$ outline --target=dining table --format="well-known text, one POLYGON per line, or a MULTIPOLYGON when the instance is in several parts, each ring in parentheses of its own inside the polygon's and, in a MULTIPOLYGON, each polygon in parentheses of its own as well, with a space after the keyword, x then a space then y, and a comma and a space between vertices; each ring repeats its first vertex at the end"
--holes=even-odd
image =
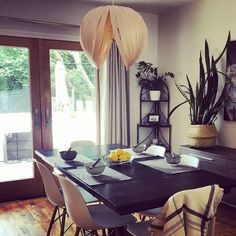
POLYGON ((121 145, 96 145, 87 149, 83 149, 83 153, 78 151, 76 159, 68 163, 61 159, 58 150, 35 150, 35 154, 52 167, 57 169, 73 182, 86 190, 95 197, 120 215, 124 215, 149 209, 163 206, 170 196, 182 190, 192 189, 214 184, 217 184, 224 189, 225 194, 229 193, 232 188, 236 187, 236 181, 229 178, 202 170, 198 168, 183 168, 176 166, 168 168, 163 157, 149 155, 144 153, 140 154, 134 154, 128 147, 121 145), (109 152, 118 148, 122 148, 130 151, 132 156, 131 160, 124 163, 108 164, 103 173, 99 176, 92 176, 87 173, 85 169, 84 163, 95 161, 98 157, 103 158, 107 156, 109 152))

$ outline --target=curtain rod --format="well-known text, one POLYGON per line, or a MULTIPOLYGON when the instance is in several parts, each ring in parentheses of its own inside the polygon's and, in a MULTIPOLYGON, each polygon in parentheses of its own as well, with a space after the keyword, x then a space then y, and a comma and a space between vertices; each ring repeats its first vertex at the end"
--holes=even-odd
POLYGON ((62 26, 64 26, 77 28, 81 27, 79 25, 63 23, 61 23, 49 21, 36 20, 30 19, 24 19, 15 17, 1 16, 0 15, 0 19, 18 22, 29 23, 45 25, 62 26))

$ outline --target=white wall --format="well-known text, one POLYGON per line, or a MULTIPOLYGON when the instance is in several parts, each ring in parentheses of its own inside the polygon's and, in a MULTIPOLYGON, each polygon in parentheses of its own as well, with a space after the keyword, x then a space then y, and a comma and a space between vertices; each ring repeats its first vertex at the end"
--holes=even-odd
MULTIPOLYGON (((198 60, 200 51, 204 49, 204 40, 207 39, 210 46, 211 52, 216 57, 223 48, 230 29, 232 38, 234 41, 236 37, 235 22, 235 18, 236 0, 200 0, 167 13, 159 15, 159 26, 158 34, 159 38, 158 51, 159 64, 162 69, 166 70, 170 70, 174 72, 176 76, 175 80, 181 84, 186 82, 186 74, 188 74, 191 80, 198 80, 199 70, 198 60)), ((189 123, 188 115, 189 113, 188 106, 186 105, 176 111, 171 118, 172 127, 172 141, 173 151, 177 152, 180 144, 186 144, 187 142, 186 134, 189 123)), ((217 122, 217 126, 219 133, 218 141, 220 145, 235 148, 236 146, 236 122, 224 121, 220 116, 217 122)), ((169 81, 171 98, 171 108, 183 100, 173 82, 169 81)), ((221 69, 225 70, 225 57, 221 65, 221 69)))
POLYGON ((67 40, 72 41, 79 41, 79 26, 83 16, 87 11, 93 7, 91 5, 87 5, 81 4, 74 0, 69 0, 65 1, 61 0, 42 0, 38 1, 24 0, 19 1, 15 0, 10 0, 1 5, 0 11, 0 35, 31 37, 35 38, 39 37, 47 39, 67 40), (9 20, 5 19, 1 16, 11 17, 21 19, 31 20, 35 21, 44 22, 46 24, 32 24, 24 22, 14 21, 9 20), (45 22, 50 22, 48 24, 45 22))
MULTIPOLYGON (((143 54, 140 57, 138 61, 144 60, 145 61, 150 62, 157 66, 158 62, 158 58, 157 56, 158 48, 158 16, 153 14, 142 13, 141 15, 143 16, 144 20, 147 25, 148 29, 148 40, 147 47, 143 54)), ((140 86, 138 86, 138 80, 135 76, 135 75, 137 71, 136 69, 137 63, 130 68, 130 111, 131 117, 130 115, 131 120, 130 124, 131 130, 131 144, 136 144, 137 142, 137 124, 139 121, 139 100, 140 86)), ((144 128, 140 128, 140 135, 142 141, 147 135, 151 131, 144 128)))
MULTIPOLYGON (((86 5, 79 3, 75 0, 42 0, 38 1, 26 0, 13 0, 9 1, 6 1, 1 5, 0 12, 0 35, 5 35, 29 37, 40 37, 48 39, 68 40, 77 41, 79 40, 79 28, 74 26, 79 26, 83 16, 94 6, 90 5, 86 5), (39 21, 59 23, 63 25, 46 25, 11 22, 4 20, 1 16, 7 16, 24 19, 30 19, 39 21)), ((154 64, 157 65, 158 32, 158 16, 153 14, 141 13, 148 27, 148 40, 147 47, 143 54, 138 60, 145 60, 154 64)), ((130 68, 130 95, 131 99, 130 103, 131 111, 131 142, 132 144, 136 143, 136 126, 139 120, 139 95, 140 87, 138 86, 138 82, 135 76, 136 72, 136 64, 130 68)), ((144 134, 145 137, 145 130, 141 130, 144 134)))

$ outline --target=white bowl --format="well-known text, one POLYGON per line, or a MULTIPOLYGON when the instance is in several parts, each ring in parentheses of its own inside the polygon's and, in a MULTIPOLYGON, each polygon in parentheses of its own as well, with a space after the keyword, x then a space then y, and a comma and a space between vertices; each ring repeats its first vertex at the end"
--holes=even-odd
POLYGON ((93 166, 94 162, 90 162, 85 164, 85 167, 88 173, 92 175, 100 175, 105 169, 106 165, 103 161, 99 161, 95 166, 93 166))

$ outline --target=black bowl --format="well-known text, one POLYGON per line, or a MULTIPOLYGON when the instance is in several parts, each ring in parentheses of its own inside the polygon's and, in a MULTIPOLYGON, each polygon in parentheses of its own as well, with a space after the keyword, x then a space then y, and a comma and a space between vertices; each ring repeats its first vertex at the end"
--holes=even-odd
POLYGON ((67 162, 73 161, 75 158, 77 154, 77 152, 72 150, 68 151, 61 151, 59 152, 62 159, 66 161, 67 162))
POLYGON ((172 157, 172 154, 168 153, 165 154, 165 159, 168 164, 178 164, 180 162, 181 156, 174 154, 172 157))

